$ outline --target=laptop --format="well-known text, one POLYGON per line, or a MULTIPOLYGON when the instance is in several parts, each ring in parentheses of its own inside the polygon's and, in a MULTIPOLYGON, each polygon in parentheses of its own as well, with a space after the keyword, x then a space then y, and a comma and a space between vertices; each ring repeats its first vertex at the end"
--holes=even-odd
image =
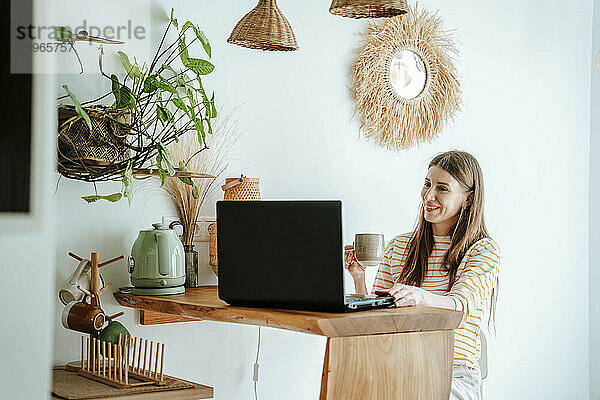
POLYGON ((217 241, 219 272, 219 297, 230 305, 252 307, 294 309, 339 312, 365 310, 393 305, 393 300, 390 296, 358 295, 345 296, 342 229, 342 201, 217 201, 217 241))

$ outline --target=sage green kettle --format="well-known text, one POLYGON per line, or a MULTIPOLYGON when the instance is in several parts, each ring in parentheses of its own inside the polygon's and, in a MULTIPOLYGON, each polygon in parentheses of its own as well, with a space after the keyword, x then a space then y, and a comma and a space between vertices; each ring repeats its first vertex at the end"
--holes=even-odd
POLYGON ((131 282, 134 287, 132 293, 138 295, 167 295, 185 293, 184 285, 186 277, 185 272, 185 259, 183 245, 173 229, 163 229, 161 223, 152 224, 155 229, 141 230, 133 245, 129 259, 129 271, 131 275, 131 282))

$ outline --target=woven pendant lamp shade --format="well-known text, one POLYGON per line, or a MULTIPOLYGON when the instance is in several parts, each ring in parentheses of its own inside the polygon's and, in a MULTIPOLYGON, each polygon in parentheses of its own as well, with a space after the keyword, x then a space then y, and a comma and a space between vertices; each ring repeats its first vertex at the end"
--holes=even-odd
POLYGON ((276 0, 260 0, 257 6, 242 18, 234 28, 227 42, 233 44, 248 48, 272 51, 290 51, 297 50, 298 46, 292 29, 289 23, 277 6, 276 0))
POLYGON ((408 12, 408 6, 406 0, 333 0, 329 10, 331 14, 338 15, 343 17, 358 18, 369 18, 392 17, 404 14, 408 12))

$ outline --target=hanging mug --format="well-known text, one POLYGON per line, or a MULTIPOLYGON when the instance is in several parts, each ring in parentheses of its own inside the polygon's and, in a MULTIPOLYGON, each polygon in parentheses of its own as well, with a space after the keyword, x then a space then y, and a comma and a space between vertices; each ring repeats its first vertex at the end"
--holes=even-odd
POLYGON ((62 314, 62 323, 65 328, 84 333, 95 334, 102 328, 106 320, 106 316, 101 308, 92 304, 86 303, 85 298, 81 301, 73 301, 67 304, 62 314))
MULTIPOLYGON (((91 265, 89 259, 83 259, 73 273, 69 279, 59 291, 59 299, 65 306, 69 303, 75 301, 79 301, 83 299, 84 293, 78 289, 78 285, 85 289, 90 290, 91 274, 91 265)), ((100 275, 101 284, 100 287, 104 287, 104 278, 100 275)))

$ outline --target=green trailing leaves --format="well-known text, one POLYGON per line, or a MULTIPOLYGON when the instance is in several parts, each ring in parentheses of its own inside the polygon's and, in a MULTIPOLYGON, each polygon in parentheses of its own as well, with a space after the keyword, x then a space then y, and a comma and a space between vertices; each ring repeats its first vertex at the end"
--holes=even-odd
POLYGON ((170 21, 177 29, 178 27, 178 22, 176 18, 174 16, 174 10, 173 7, 171 10, 170 21))
POLYGON ((172 113, 165 107, 159 105, 158 107, 157 105, 157 117, 162 124, 163 126, 174 120, 174 117, 172 113))
POLYGON ((184 65, 186 65, 189 59, 189 52, 187 48, 187 45, 185 41, 185 37, 186 36, 182 35, 179 40, 178 46, 180 59, 184 65))
POLYGON ((205 131, 203 123, 204 122, 200 119, 196 119, 194 122, 197 131, 198 141, 201 145, 205 143, 205 131))
POLYGON ((133 79, 138 80, 136 79, 141 79, 142 75, 142 74, 138 66, 134 65, 131 64, 128 57, 124 52, 120 51, 116 52, 120 56, 122 65, 127 74, 133 79))
POLYGON ((175 94, 177 94, 177 89, 166 79, 159 75, 156 84, 157 87, 165 91, 175 94))
POLYGON ((144 81, 143 92, 146 93, 150 93, 155 92, 158 87, 157 82, 157 74, 152 74, 147 77, 144 81))
POLYGON ((155 93, 159 89, 175 94, 178 93, 176 89, 168 80, 157 74, 153 74, 149 76, 144 80, 144 84, 143 93, 155 93))
POLYGON ((193 182, 191 178, 189 177, 180 177, 182 176, 178 177, 179 180, 184 183, 191 186, 193 185, 193 182))
POLYGON ((63 26, 57 26, 56 29, 56 36, 57 40, 62 41, 68 41, 75 40, 75 35, 67 28, 63 26))
POLYGON ((190 107, 192 109, 196 107, 197 103, 197 102, 194 95, 194 91, 190 89, 189 88, 186 92, 189 101, 190 107))
POLYGON ((202 99, 205 110, 205 114, 207 118, 211 118, 212 114, 211 105, 210 101, 207 96, 203 92, 203 99, 202 99))
POLYGON ((176 107, 187 113, 188 111, 188 109, 184 102, 179 98, 173 98, 171 101, 176 107))
POLYGON ((85 111, 76 97, 75 94, 70 91, 67 85, 63 85, 63 87, 65 91, 70 98, 74 105, 76 111, 78 115, 84 119, 86 123, 90 130, 91 132, 93 129, 92 124, 89 116, 86 111, 85 111))
MULTIPOLYGON (((178 179, 185 184, 188 185, 192 186, 192 196, 197 199, 199 196, 199 188, 197 184, 193 181, 191 177, 181 176, 179 176, 178 179)), ((187 167, 180 160, 178 171, 187 171, 187 167)))
POLYGON ((211 47, 208 39, 204 33, 200 30, 198 26, 194 25, 191 21, 186 21, 182 28, 182 33, 191 28, 194 32, 196 36, 196 37, 201 43, 209 58, 211 57, 211 47))
POLYGON ((63 26, 58 26, 55 31, 57 40, 69 43, 78 61, 80 68, 80 74, 84 73, 83 72, 83 65, 79 55, 74 45, 76 38, 75 34, 67 28, 63 26))
POLYGON ((214 134, 213 133, 212 125, 209 118, 208 120, 207 118, 208 134, 210 135, 214 134))
POLYGON ((189 58, 188 56, 187 62, 184 62, 184 65, 199 76, 210 74, 214 69, 214 65, 206 60, 194 58, 189 58))
POLYGON ((83 201, 84 200, 88 203, 94 203, 97 201, 101 200, 105 200, 114 203, 119 201, 123 197, 123 193, 112 193, 114 194, 106 195, 96 195, 82 196, 83 201))
POLYGON ((164 161, 167 168, 168 174, 172 176, 175 174, 174 164, 169 150, 160 142, 155 145, 159 153, 160 159, 157 155, 157 162, 159 170, 162 168, 162 161, 164 161))
POLYGON ((204 33, 200 30, 198 26, 194 26, 194 31, 197 37, 200 41, 209 58, 211 58, 211 47, 208 39, 204 33))
POLYGON ((169 151, 166 148, 162 147, 164 148, 164 152, 163 154, 165 158, 166 162, 167 170, 169 174, 169 175, 173 176, 176 172, 173 166, 173 161, 169 151))
POLYGON ((125 170, 122 174, 122 180, 123 188, 122 192, 123 196, 127 198, 129 206, 131 206, 132 197, 133 183, 132 165, 131 161, 129 161, 125 170))
POLYGON ((162 159, 163 161, 162 153, 159 151, 156 158, 156 162, 159 176, 161 180, 161 186, 163 186, 165 182, 166 178, 166 173, 163 168, 162 165, 162 159))
POLYGON ((215 104, 215 96, 213 91, 212 96, 210 102, 210 107, 211 113, 210 117, 212 118, 216 118, 217 116, 217 112, 215 104))
POLYGON ((135 107, 135 98, 131 91, 127 86, 120 84, 118 77, 114 74, 111 75, 112 87, 112 92, 115 98, 115 102, 114 106, 120 109, 125 108, 129 108, 131 109, 135 107))
POLYGON ((162 65, 163 69, 165 69, 173 73, 175 77, 176 80, 176 84, 181 87, 186 87, 186 89, 189 85, 187 81, 186 80, 186 76, 182 72, 178 72, 170 66, 165 64, 162 65))

